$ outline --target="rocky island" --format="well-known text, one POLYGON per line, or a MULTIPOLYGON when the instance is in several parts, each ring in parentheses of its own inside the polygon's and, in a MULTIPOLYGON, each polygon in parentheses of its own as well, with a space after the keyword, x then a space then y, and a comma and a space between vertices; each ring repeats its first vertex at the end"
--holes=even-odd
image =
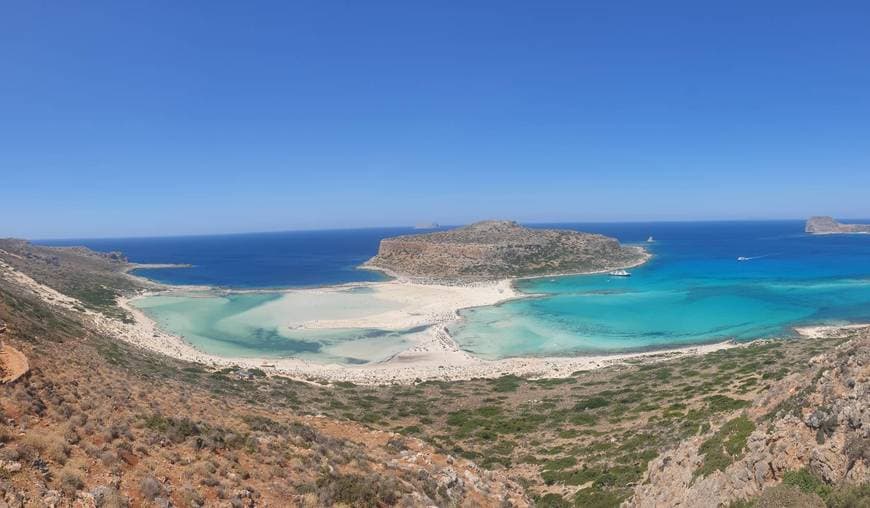
POLYGON ((844 224, 837 221, 833 218, 829 216, 816 216, 810 218, 806 223, 805 232, 813 234, 866 234, 870 233, 870 224, 844 224))
POLYGON ((381 240, 378 254, 364 264, 364 268, 376 269, 400 276, 434 281, 469 282, 493 280, 517 277, 577 273, 592 273, 636 266, 649 259, 649 254, 641 247, 623 246, 615 239, 603 235, 564 230, 526 228, 512 221, 483 221, 448 231, 425 234, 407 235, 381 240))

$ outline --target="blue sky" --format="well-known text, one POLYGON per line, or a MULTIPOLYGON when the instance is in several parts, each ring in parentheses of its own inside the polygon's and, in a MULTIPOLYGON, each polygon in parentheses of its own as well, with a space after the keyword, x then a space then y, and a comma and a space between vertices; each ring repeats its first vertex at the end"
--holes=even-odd
POLYGON ((98 2, 4 1, 0 18, 0 235, 34 238, 124 236, 395 225, 427 221, 457 224, 483 218, 510 218, 528 222, 796 218, 821 213, 845 217, 870 217, 870 4, 866 2, 696 2, 330 2, 98 2))

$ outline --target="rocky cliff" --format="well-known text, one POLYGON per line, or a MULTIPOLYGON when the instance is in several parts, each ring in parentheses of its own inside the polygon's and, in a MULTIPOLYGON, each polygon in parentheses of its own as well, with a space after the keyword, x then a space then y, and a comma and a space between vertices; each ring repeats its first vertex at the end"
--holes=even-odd
POLYGON ((382 240, 378 254, 366 263, 364 267, 384 270, 399 275, 414 278, 442 281, 479 281, 524 276, 573 273, 586 273, 634 266, 646 260, 649 256, 641 247, 624 247, 615 239, 600 235, 564 230, 530 229, 511 221, 485 221, 448 231, 426 234, 401 236, 382 240))
POLYGON ((831 217, 827 216, 816 216, 810 218, 806 223, 805 231, 812 234, 857 233, 870 233, 870 224, 846 224, 840 223, 831 217))
POLYGON ((748 500, 760 506, 826 506, 821 497, 827 497, 827 506, 868 506, 864 504, 839 503, 835 498, 851 486, 853 495, 869 503, 870 460, 870 330, 865 329, 834 350, 814 358, 805 374, 796 373, 775 383, 738 416, 705 435, 700 435, 663 454, 649 464, 645 480, 636 488, 635 495, 627 505, 633 507, 717 507, 748 500), (802 501, 786 501, 793 497, 804 497, 802 501))

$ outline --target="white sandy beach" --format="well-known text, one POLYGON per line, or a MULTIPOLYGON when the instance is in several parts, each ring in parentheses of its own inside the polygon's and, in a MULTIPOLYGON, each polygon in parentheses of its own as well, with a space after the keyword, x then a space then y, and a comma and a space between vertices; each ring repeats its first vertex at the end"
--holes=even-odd
POLYGON ((322 328, 329 324, 345 327, 350 324, 373 323, 398 328, 412 321, 420 323, 423 315, 416 313, 414 309, 426 308, 438 310, 426 315, 426 322, 434 322, 413 346, 383 362, 360 365, 321 364, 294 358, 226 358, 204 353, 193 348, 181 339, 162 331, 141 311, 124 300, 119 303, 134 315, 136 323, 131 325, 113 322, 115 333, 131 343, 178 358, 219 367, 235 365, 248 368, 260 368, 270 373, 306 380, 348 381, 360 384, 410 383, 420 380, 458 380, 476 378, 491 378, 510 374, 532 377, 565 377, 577 371, 594 369, 642 358, 654 360, 686 355, 696 355, 738 346, 730 342, 638 353, 569 357, 512 358, 492 361, 476 358, 461 350, 446 331, 446 323, 458 317, 459 305, 474 301, 483 302, 508 281, 503 281, 493 287, 454 289, 449 292, 456 298, 452 300, 440 300, 437 304, 424 298, 440 293, 426 286, 404 283, 400 290, 391 286, 393 282, 373 283, 376 291, 379 285, 386 285, 385 293, 395 297, 409 298, 415 302, 407 307, 410 312, 394 311, 352 321, 314 322, 313 326, 322 328), (452 313, 445 310, 452 307, 452 313))
POLYGON ((799 335, 810 338, 832 338, 841 336, 845 333, 870 327, 870 324, 850 324, 846 325, 827 325, 809 326, 795 327, 794 329, 799 335))
POLYGON ((468 285, 421 285, 399 280, 383 282, 351 284, 311 289, 283 290, 281 299, 264 304, 249 312, 269 316, 270 320, 277 318, 279 325, 290 328, 309 329, 373 328, 388 330, 401 330, 416 327, 447 323, 457 318, 459 309, 496 304, 519 296, 509 281, 468 285), (364 289, 370 293, 364 295, 354 295, 352 289, 364 289), (327 308, 336 306, 336 297, 340 308, 337 312, 327 308), (331 319, 330 314, 340 315, 331 319))
MULTIPOLYGON (((424 285, 395 280, 386 282, 368 283, 313 289, 286 290, 288 297, 275 301, 272 311, 276 312, 319 293, 346 290, 350 287, 367 287, 378 297, 397 306, 388 311, 344 319, 305 321, 288 321, 288 326, 301 326, 315 329, 372 326, 387 329, 402 329, 411 326, 429 326, 410 348, 382 362, 359 365, 320 364, 295 358, 230 358, 211 355, 198 350, 180 338, 162 330, 127 298, 120 298, 118 303, 134 317, 134 323, 125 323, 92 311, 84 311, 97 329, 106 334, 151 351, 217 368, 236 366, 247 368, 260 368, 274 375, 282 375, 302 380, 348 381, 360 384, 412 383, 421 380, 458 380, 476 378, 491 378, 511 374, 530 377, 565 377, 577 371, 594 369, 640 359, 654 361, 687 355, 698 355, 739 345, 727 342, 637 353, 568 357, 511 358, 491 361, 476 358, 461 350, 446 331, 446 323, 459 318, 458 311, 468 307, 493 304, 519 296, 509 280, 490 283, 448 286, 424 285)), ((7 265, 1 265, 0 275, 26 287, 49 304, 80 312, 75 300, 37 282, 7 265)))

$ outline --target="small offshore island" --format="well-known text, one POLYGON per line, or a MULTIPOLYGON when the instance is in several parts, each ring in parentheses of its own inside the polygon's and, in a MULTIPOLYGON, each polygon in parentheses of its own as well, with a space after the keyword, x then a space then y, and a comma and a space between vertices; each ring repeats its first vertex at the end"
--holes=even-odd
POLYGON ((833 218, 829 216, 815 216, 807 220, 805 231, 811 234, 870 234, 870 224, 844 224, 837 221, 833 218))
POLYGON ((643 248, 622 246, 616 239, 601 235, 565 230, 526 228, 512 221, 484 221, 443 232, 395 237, 381 240, 378 254, 362 266, 384 271, 389 274, 420 282, 463 283, 527 277, 594 273, 637 266, 648 259, 649 255, 643 248))

